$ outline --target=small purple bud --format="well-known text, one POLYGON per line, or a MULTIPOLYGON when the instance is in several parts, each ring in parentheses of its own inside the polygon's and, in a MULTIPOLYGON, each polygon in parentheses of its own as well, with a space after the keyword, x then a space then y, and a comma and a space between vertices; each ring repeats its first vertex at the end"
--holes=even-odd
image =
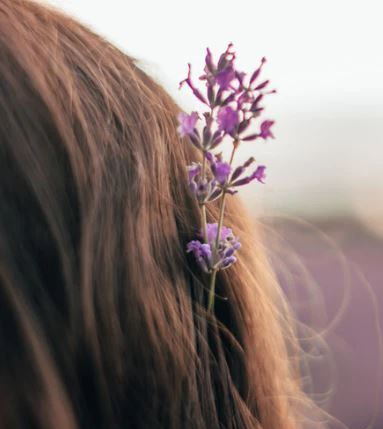
POLYGON ((253 118, 255 118, 259 116, 260 114, 264 109, 263 107, 255 107, 257 108, 253 108, 251 111, 253 114, 253 118))
POLYGON ((259 94, 253 102, 250 108, 250 111, 253 112, 258 111, 259 107, 258 106, 261 100, 262 100, 264 96, 263 94, 259 94))
POLYGON ((215 157, 210 151, 206 152, 206 158, 209 162, 214 176, 217 181, 218 182, 222 185, 224 185, 228 179, 229 176, 231 171, 231 167, 228 163, 220 161, 220 157, 215 157))
POLYGON ((250 135, 249 135, 240 139, 243 141, 252 141, 257 139, 260 135, 258 134, 252 134, 250 135))
POLYGON ((268 85, 269 81, 270 80, 267 80, 263 82, 256 87, 255 88, 254 90, 260 90, 264 88, 268 85))
POLYGON ((215 69, 215 66, 213 62, 212 54, 209 48, 206 49, 207 53, 205 58, 205 62, 206 66, 208 72, 213 73, 215 69))
POLYGON ((224 99, 221 103, 221 106, 225 106, 230 103, 234 101, 236 96, 236 93, 232 93, 224 99))
POLYGON ((215 162, 214 161, 214 154, 208 151, 205 154, 206 159, 211 163, 215 162))
POLYGON ((258 167, 254 173, 250 176, 250 180, 256 179, 257 180, 262 183, 264 183, 264 181, 263 181, 265 178, 266 177, 265 172, 266 167, 262 165, 263 166, 258 166, 258 167))
POLYGON ((223 259, 223 260, 220 265, 220 268, 223 269, 227 268, 236 262, 236 257, 234 256, 230 256, 230 257, 223 259))
POLYGON ((250 157, 243 165, 246 169, 247 168, 254 162, 255 162, 255 158, 254 157, 250 157))
POLYGON ((225 184, 231 171, 231 167, 228 163, 222 162, 217 162, 212 166, 212 170, 214 175, 216 179, 221 185, 225 184))
MULTIPOLYGON (((213 244, 214 244, 216 239, 218 228, 218 223, 208 223, 207 226, 207 233, 208 243, 213 244)), ((228 233, 226 232, 228 231, 224 231, 223 227, 220 232, 221 237, 220 238, 221 240, 225 239, 223 238, 224 232, 228 233)), ((201 231, 201 235, 202 237, 202 233, 201 231)))
POLYGON ((214 88, 210 85, 208 84, 207 90, 208 98, 209 102, 211 106, 214 106, 215 100, 215 93, 214 88))
POLYGON ((225 257, 229 257, 233 255, 236 249, 233 247, 228 248, 226 251, 225 249, 224 255, 225 257))
POLYGON ((196 195, 198 190, 198 186, 196 182, 194 181, 190 181, 189 184, 189 188, 192 193, 192 194, 196 195))
POLYGON ((221 231, 221 240, 234 239, 234 235, 233 234, 232 229, 224 226, 222 226, 221 231))
POLYGON ((231 177, 231 181, 233 181, 240 177, 244 172, 245 170, 244 166, 238 166, 234 171, 231 177))
POLYGON ((217 74, 216 77, 216 81, 222 90, 225 90, 229 88, 231 83, 235 77, 235 73, 234 69, 230 66, 228 66, 217 74))
POLYGON ((195 97, 201 101, 203 103, 207 105, 209 105, 207 101, 200 91, 194 87, 192 87, 189 85, 190 86, 195 97))
POLYGON ((211 202, 217 199, 222 193, 222 189, 219 188, 217 189, 213 192, 211 194, 208 199, 209 202, 211 202))
POLYGON ((258 180, 259 182, 264 183, 263 179, 266 177, 265 172, 264 174, 266 167, 264 166, 258 166, 256 170, 249 176, 246 177, 242 179, 240 179, 232 183, 231 186, 238 187, 238 186, 242 186, 248 184, 254 180, 258 180))
POLYGON ((186 78, 179 83, 179 89, 181 89, 185 83, 189 85, 190 85, 191 75, 191 65, 192 64, 188 63, 188 73, 187 78, 186 78))
POLYGON ((179 87, 180 89, 186 83, 192 91, 195 97, 201 101, 203 103, 207 105, 209 105, 207 101, 200 91, 196 88, 192 82, 191 77, 191 65, 189 62, 188 67, 188 74, 187 78, 180 82, 179 87))
POLYGON ((202 149, 202 147, 199 134, 197 130, 195 128, 193 133, 189 135, 190 140, 194 146, 195 146, 199 149, 202 149))
POLYGON ((251 119, 246 119, 240 122, 238 129, 238 134, 240 134, 246 130, 249 126, 251 121, 251 119))
POLYGON ((182 138, 183 137, 187 135, 191 136, 194 132, 195 127, 199 117, 197 112, 193 112, 189 115, 183 112, 181 112, 178 116, 179 126, 177 130, 182 138))
POLYGON ((207 126, 205 126, 203 130, 203 145, 204 147, 208 146, 211 140, 212 136, 212 134, 210 128, 207 126))
POLYGON ((246 92, 243 92, 239 97, 237 101, 238 106, 240 107, 244 106, 242 105, 251 101, 250 95, 246 92))
POLYGON ((227 133, 230 133, 235 129, 239 122, 239 116, 238 111, 235 110, 229 106, 226 106, 221 108, 218 114, 218 122, 219 130, 224 131, 227 133))
POLYGON ((255 70, 255 71, 251 77, 250 82, 250 86, 256 80, 260 73, 264 63, 266 62, 266 58, 264 56, 261 61, 261 63, 257 70, 255 70))
POLYGON ((240 72, 236 71, 236 77, 238 81, 241 88, 243 87, 243 82, 246 76, 246 73, 244 72, 240 72))
POLYGON ((218 138, 214 139, 209 147, 211 149, 213 149, 217 147, 223 140, 223 136, 219 136, 218 138))
POLYGON ((209 149, 212 149, 219 145, 222 141, 224 136, 222 132, 223 131, 218 130, 216 131, 215 131, 211 139, 211 143, 209 147, 209 149))
POLYGON ((229 43, 227 48, 225 52, 221 55, 218 62, 218 66, 217 66, 220 71, 226 67, 228 63, 233 62, 235 58, 235 53, 236 52, 232 51, 231 52, 233 45, 232 43, 229 43))
POLYGON ((201 171, 201 164, 199 163, 194 163, 191 165, 187 166, 189 181, 192 181, 201 171))
POLYGON ((202 243, 198 240, 193 240, 187 244, 186 251, 188 253, 192 252, 198 264, 199 264, 203 271, 209 272, 211 263, 212 254, 210 245, 206 243, 202 243))
POLYGON ((232 244, 233 248, 236 250, 237 250, 241 247, 241 243, 238 241, 236 241, 236 242, 232 244))
POLYGON ((259 136, 264 139, 267 139, 268 137, 275 138, 270 129, 274 125, 275 121, 271 120, 266 120, 264 121, 263 121, 260 127, 261 130, 259 136))
POLYGON ((230 180, 232 182, 240 177, 251 164, 255 161, 254 157, 250 157, 244 164, 236 168, 233 173, 230 180))

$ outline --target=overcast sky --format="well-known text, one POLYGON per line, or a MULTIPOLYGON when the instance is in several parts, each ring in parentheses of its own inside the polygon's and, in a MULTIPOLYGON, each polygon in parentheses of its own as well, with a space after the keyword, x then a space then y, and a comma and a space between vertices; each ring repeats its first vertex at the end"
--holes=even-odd
POLYGON ((230 40, 234 43, 238 53, 238 63, 245 71, 256 67, 261 57, 266 56, 268 60, 264 73, 278 90, 278 94, 269 98, 266 104, 267 115, 277 120, 275 131, 277 139, 262 145, 244 147, 242 156, 246 158, 251 153, 268 166, 268 185, 255 185, 244 196, 251 206, 259 206, 258 201, 268 210, 304 215, 340 214, 364 211, 373 204, 373 209, 383 211, 383 130, 383 55, 382 51, 383 31, 382 19, 383 5, 382 1, 324 0, 237 0, 233 2, 222 0, 142 0, 138 1, 118 0, 51 0, 50 2, 69 12, 114 42, 125 51, 139 59, 144 67, 165 86, 185 109, 195 108, 196 104, 186 92, 178 93, 178 81, 186 75, 186 62, 192 62, 198 73, 207 45, 216 53, 221 52, 230 40))

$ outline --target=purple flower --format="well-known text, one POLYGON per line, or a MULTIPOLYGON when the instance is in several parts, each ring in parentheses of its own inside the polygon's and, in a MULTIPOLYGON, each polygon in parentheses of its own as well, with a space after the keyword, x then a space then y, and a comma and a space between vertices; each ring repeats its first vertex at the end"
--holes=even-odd
MULTIPOLYGON (((207 232, 208 242, 213 246, 216 239, 218 230, 218 223, 208 223, 207 226, 207 232)), ((234 237, 231 228, 230 228, 223 226, 222 227, 220 231, 220 241, 222 241, 226 240, 230 237, 234 237)))
POLYGON ((187 245, 186 252, 188 253, 192 252, 197 262, 200 266, 203 271, 208 272, 211 270, 212 262, 211 256, 212 256, 210 245, 205 243, 202 243, 198 240, 192 240, 187 245))
POLYGON ((188 64, 188 73, 187 78, 180 82, 179 87, 180 88, 186 83, 192 91, 195 97, 201 101, 203 103, 208 105, 208 103, 206 99, 199 90, 199 89, 196 88, 191 79, 191 64, 188 64))
POLYGON ((192 165, 187 166, 189 183, 189 187, 193 194, 197 196, 198 199, 198 184, 196 180, 196 176, 200 175, 201 169, 201 164, 197 163, 193 163, 192 165))
POLYGON ((222 108, 219 111, 217 119, 219 130, 224 131, 227 133, 231 133, 239 123, 239 116, 238 111, 234 110, 231 106, 226 106, 222 108))
POLYGON ((232 264, 236 262, 237 258, 234 256, 230 256, 223 259, 222 260, 220 264, 220 269, 225 269, 232 265, 232 264))
POLYGON ((244 82, 245 76, 246 78, 246 73, 244 72, 236 71, 235 73, 241 89, 242 89, 244 82))
POLYGON ((189 185, 190 190, 195 196, 197 200, 200 204, 215 200, 217 198, 221 195, 222 191, 217 185, 217 179, 209 180, 202 180, 202 177, 197 177, 201 174, 202 168, 201 163, 192 163, 191 165, 187 166, 189 185))
POLYGON ((272 120, 266 120, 262 122, 260 128, 260 132, 259 136, 264 139, 266 139, 269 137, 274 138, 274 136, 270 130, 273 125, 276 122, 272 120))
POLYGON ((228 179, 229 175, 231 171, 231 167, 228 163, 224 162, 218 162, 220 161, 216 162, 212 168, 213 173, 216 179, 221 185, 225 184, 228 179))
POLYGON ((214 176, 218 183, 222 185, 224 185, 227 181, 231 172, 231 168, 230 164, 215 159, 215 155, 210 152, 206 152, 206 158, 207 158, 210 164, 212 172, 214 176))
POLYGON ((221 71, 225 69, 225 68, 229 66, 233 66, 234 61, 236 56, 235 51, 233 51, 233 44, 229 43, 227 47, 225 52, 220 56, 217 67, 219 71, 221 71))
POLYGON ((207 243, 203 243, 203 230, 198 233, 200 240, 193 240, 187 243, 186 252, 193 254, 198 264, 204 272, 209 273, 216 269, 222 270, 227 268, 236 262, 235 252, 241 247, 241 245, 237 237, 234 236, 232 229, 224 226, 221 227, 218 242, 217 244, 218 224, 216 223, 207 223, 207 243))
POLYGON ((235 78, 236 76, 235 71, 232 66, 228 66, 217 74, 215 78, 215 79, 221 90, 225 90, 229 88, 231 83, 235 78))
POLYGON ((206 73, 212 73, 214 72, 216 67, 215 66, 213 61, 212 54, 209 48, 206 49, 205 65, 206 65, 205 69, 206 73))
MULTIPOLYGON (((216 241, 218 230, 218 223, 207 223, 207 236, 210 253, 209 256, 210 269, 216 268, 217 269, 223 269, 227 268, 235 262, 236 258, 234 255, 235 251, 239 249, 241 245, 237 237, 234 236, 231 228, 224 227, 223 225, 220 231, 220 238, 218 242, 218 247, 216 247, 216 241)), ((204 234, 200 231, 200 238, 204 234)), ((194 241, 189 243, 189 245, 196 242, 194 241)), ((193 244, 190 246, 193 247, 197 245, 193 244)), ((201 247, 197 244, 198 249, 201 247)), ((199 252, 197 256, 200 256, 199 252)))
POLYGON ((257 167, 257 168, 251 175, 241 179, 237 180, 230 184, 230 186, 234 187, 241 186, 248 184, 254 180, 258 180, 259 182, 264 183, 264 182, 265 176, 266 178, 265 171, 266 167, 262 165, 257 167))
MULTIPOLYGON (((266 95, 276 92, 268 90, 269 80, 260 78, 266 59, 262 58, 258 68, 248 74, 237 69, 235 63, 236 55, 231 42, 215 63, 211 51, 207 48, 203 73, 199 79, 204 82, 203 91, 196 87, 192 81, 190 63, 187 78, 181 82, 179 86, 187 85, 196 97, 208 107, 199 114, 193 111, 190 115, 183 113, 178 116, 179 122, 178 132, 182 136, 188 136, 191 143, 200 151, 200 155, 205 156, 209 165, 204 161, 204 173, 200 162, 187 166, 189 186, 200 207, 220 197, 225 193, 235 194, 239 187, 256 181, 264 183, 266 166, 259 165, 250 170, 251 166, 256 160, 251 156, 246 162, 232 168, 231 163, 224 162, 222 155, 211 153, 229 136, 236 149, 240 142, 274 138, 272 130, 274 120, 261 120, 255 132, 249 133, 250 128, 261 116, 264 108, 261 104, 266 95), (200 118, 205 123, 200 132, 196 127, 200 118)), ((187 245, 186 251, 193 254, 196 261, 204 272, 210 273, 227 268, 237 261, 236 252, 242 245, 229 227, 221 226, 218 234, 218 223, 206 223, 206 213, 202 212, 203 222, 206 226, 206 235, 199 231, 195 240, 190 241, 187 245)), ((208 311, 213 309, 214 284, 209 293, 208 311)), ((220 223, 224 214, 220 212, 220 223)))
POLYGON ((247 91, 243 91, 238 97, 236 101, 237 103, 238 109, 240 109, 244 111, 246 111, 246 107, 245 104, 250 102, 252 98, 252 94, 251 94, 247 91))
POLYGON ((259 105, 264 96, 265 95, 261 93, 254 99, 251 105, 250 110, 252 113, 256 113, 261 111, 263 110, 259 105))
POLYGON ((253 90, 258 91, 265 88, 269 83, 269 80, 267 80, 263 82, 257 86, 257 87, 253 90))
POLYGON ((189 181, 194 180, 195 176, 197 176, 201 171, 201 165, 202 164, 193 162, 192 165, 187 166, 189 181))
POLYGON ((231 177, 231 182, 232 182, 239 178, 254 161, 255 163, 255 161, 254 157, 250 157, 245 163, 237 167, 234 171, 231 177))
MULTIPOLYGON (((262 138, 266 140, 268 137, 274 138, 274 136, 272 132, 271 131, 271 127, 274 125, 275 121, 270 120, 266 120, 261 123, 261 124, 259 133, 252 134, 241 138, 242 141, 253 141, 259 138, 262 138)), ((262 109, 257 109, 260 110, 262 109)))
POLYGON ((197 181, 193 180, 189 182, 190 188, 195 195, 199 203, 202 204, 215 199, 220 195, 222 191, 216 187, 217 184, 215 180, 202 180, 197 181))
POLYGON ((250 85, 252 85, 258 77, 261 71, 263 66, 266 61, 266 59, 264 56, 261 60, 261 64, 260 65, 253 73, 250 79, 250 85))
POLYGON ((181 137, 183 137, 187 135, 191 136, 194 132, 195 127, 199 118, 198 114, 197 112, 193 112, 189 115, 185 113, 181 112, 178 116, 179 126, 177 129, 181 137))
POLYGON ((250 180, 256 179, 257 180, 262 183, 264 183, 264 181, 263 181, 265 178, 266 177, 265 172, 266 167, 262 165, 260 166, 258 166, 254 173, 250 176, 250 180))

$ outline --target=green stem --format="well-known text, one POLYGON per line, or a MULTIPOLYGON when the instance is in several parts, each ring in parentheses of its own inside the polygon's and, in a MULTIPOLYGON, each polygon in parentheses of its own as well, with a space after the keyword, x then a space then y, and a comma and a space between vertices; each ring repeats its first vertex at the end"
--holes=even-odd
POLYGON ((205 151, 203 151, 202 169, 202 179, 205 180, 206 172, 206 160, 205 151))
MULTIPOLYGON (((223 221, 225 205, 226 197, 227 193, 224 188, 222 193, 218 224, 215 244, 214 251, 215 252, 217 251, 220 239, 221 230, 223 225, 223 221)), ((211 274, 209 290, 208 303, 208 312, 212 312, 214 309, 215 285, 216 276, 218 269, 214 268, 211 274)), ((233 144, 233 148, 231 154, 229 163, 231 167, 233 161, 235 152, 239 143, 236 139, 233 144)))
MULTIPOLYGON (((202 228, 203 232, 204 242, 207 243, 207 225, 206 206, 204 202, 200 207, 201 207, 201 220, 202 228)), ((202 170, 202 179, 204 182, 206 175, 206 160, 205 151, 203 151, 202 170)))
POLYGON ((233 148, 231 154, 230 160, 229 163, 231 167, 233 161, 235 152, 238 147, 239 143, 238 139, 237 141, 236 139, 233 143, 233 148))
MULTIPOLYGON (((218 248, 218 246, 220 238, 220 233, 222 228, 223 222, 224 213, 226 196, 227 194, 226 189, 224 189, 222 195, 221 199, 221 203, 219 216, 218 229, 217 227, 216 246, 214 247, 218 248)), ((229 163, 231 167, 233 161, 235 152, 238 146, 238 144, 237 140, 235 140, 231 154, 229 163)))
POLYGON ((211 274, 209 291, 208 304, 208 312, 212 312, 214 310, 214 306, 215 288, 215 281, 216 277, 217 269, 214 269, 211 274))
POLYGON ((225 207, 226 196, 227 194, 225 190, 223 190, 223 195, 222 193, 221 201, 219 217, 218 225, 217 230, 217 234, 215 244, 215 250, 216 248, 217 250, 220 239, 220 234, 223 224, 224 211, 225 207))

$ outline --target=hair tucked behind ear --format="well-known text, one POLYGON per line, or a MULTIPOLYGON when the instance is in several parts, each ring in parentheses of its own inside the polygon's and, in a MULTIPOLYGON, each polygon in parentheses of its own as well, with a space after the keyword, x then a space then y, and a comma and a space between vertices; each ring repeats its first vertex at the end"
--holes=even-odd
MULTIPOLYGON (((160 86, 147 77, 129 57, 67 16, 24 0, 0 0, 0 345, 0 420, 3 428, 194 428, 247 428, 282 429, 298 428, 295 400, 302 400, 292 356, 295 352, 294 334, 286 321, 283 300, 262 248, 261 240, 236 197, 227 202, 227 226, 235 226, 243 244, 239 263, 218 275, 215 320, 206 313, 206 285, 202 274, 184 251, 199 221, 199 210, 187 187, 185 165, 198 156, 189 143, 180 140, 176 133, 178 107, 160 86)), ((210 206, 209 218, 216 218, 216 207, 210 206)))

